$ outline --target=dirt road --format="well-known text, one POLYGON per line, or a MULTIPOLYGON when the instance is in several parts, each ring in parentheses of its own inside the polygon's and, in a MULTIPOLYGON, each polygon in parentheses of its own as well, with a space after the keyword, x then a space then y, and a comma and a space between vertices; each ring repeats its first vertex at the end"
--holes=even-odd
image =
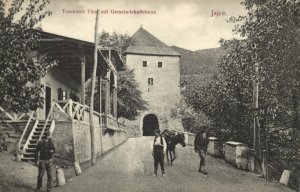
POLYGON ((252 173, 247 172, 236 169, 224 162, 224 160, 207 156, 207 169, 209 173, 207 176, 197 172, 199 159, 192 147, 181 148, 180 144, 177 148, 178 157, 173 166, 166 165, 166 171, 167 177, 163 178, 161 174, 157 177, 152 177, 153 173, 153 159, 150 150, 152 137, 140 137, 138 138, 131 138, 117 149, 107 155, 97 163, 97 165, 86 171, 81 175, 74 178, 64 186, 58 188, 54 188, 53 191, 58 192, 97 192, 101 191, 108 192, 150 192, 154 191, 171 192, 239 192, 291 192, 292 190, 278 184, 274 184, 266 182, 252 173))

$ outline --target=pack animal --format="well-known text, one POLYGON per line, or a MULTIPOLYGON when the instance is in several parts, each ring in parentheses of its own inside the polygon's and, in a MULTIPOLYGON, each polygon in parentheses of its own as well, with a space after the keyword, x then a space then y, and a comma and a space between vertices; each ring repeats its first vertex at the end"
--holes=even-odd
POLYGON ((184 133, 179 133, 175 134, 175 133, 170 131, 167 129, 165 129, 162 134, 163 135, 164 135, 167 145, 166 153, 167 159, 168 164, 172 165, 177 156, 176 155, 176 150, 175 152, 176 146, 176 145, 180 143, 182 147, 184 147, 186 146, 184 133))

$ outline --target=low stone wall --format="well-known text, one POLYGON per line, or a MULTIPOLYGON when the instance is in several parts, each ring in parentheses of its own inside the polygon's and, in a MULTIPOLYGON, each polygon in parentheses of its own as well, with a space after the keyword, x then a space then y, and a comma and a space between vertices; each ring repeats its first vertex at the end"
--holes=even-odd
POLYGON ((195 136, 197 136, 193 133, 187 133, 188 137, 188 141, 187 144, 191 146, 195 145, 194 144, 195 136))
POLYGON ((208 139, 209 141, 207 151, 208 154, 215 157, 221 157, 222 155, 221 150, 220 152, 220 147, 221 145, 216 137, 209 137, 208 139))
POLYGON ((229 141, 224 144, 225 157, 225 161, 239 168, 247 170, 248 168, 248 160, 249 148, 245 144, 237 142, 231 141, 229 141))
POLYGON ((72 126, 73 126, 71 121, 60 121, 56 122, 55 128, 52 135, 53 137, 54 144, 56 148, 56 152, 54 156, 58 159, 61 163, 65 164, 67 162, 61 162, 62 161, 73 162, 75 161, 74 150, 74 143, 72 126))
POLYGON ((89 124, 84 122, 78 121, 74 121, 72 122, 73 126, 73 133, 74 145, 74 149, 75 161, 80 163, 85 162, 91 160, 91 141, 90 128, 89 124))
POLYGON ((103 137, 102 143, 103 153, 105 153, 112 149, 116 146, 117 146, 126 140, 127 138, 126 132, 122 131, 113 131, 109 132, 104 130, 102 139, 103 137))
MULTIPOLYGON (((54 143, 56 147, 56 157, 71 162, 77 162, 82 163, 87 162, 91 160, 91 142, 90 127, 89 123, 78 121, 63 121, 57 122, 53 133, 53 137, 54 143)), ((100 127, 100 125, 95 127, 95 142, 96 152, 97 156, 101 156, 104 153, 112 149, 123 142, 127 140, 127 135, 125 131, 117 130, 119 131, 112 131, 115 133, 107 132, 103 131, 100 127)))
POLYGON ((186 145, 188 145, 193 146, 194 144, 195 135, 196 134, 187 132, 179 131, 173 130, 178 133, 183 133, 185 137, 185 141, 186 145))
MULTIPOLYGON (((23 132, 25 127, 26 127, 27 121, 22 121, 18 122, 6 122, 5 128, 6 126, 8 130, 9 128, 9 131, 15 134, 20 134, 20 136, 23 132)), ((29 126, 29 128, 32 128, 34 123, 33 121, 29 126)), ((31 130, 32 129, 28 130, 31 131, 31 130)))

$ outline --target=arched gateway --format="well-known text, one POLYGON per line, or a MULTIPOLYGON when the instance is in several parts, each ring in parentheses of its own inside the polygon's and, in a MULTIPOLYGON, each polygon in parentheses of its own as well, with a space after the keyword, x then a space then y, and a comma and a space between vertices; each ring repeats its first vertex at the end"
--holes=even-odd
POLYGON ((151 136, 155 135, 153 133, 155 129, 159 129, 159 122, 157 116, 153 114, 148 114, 144 116, 143 121, 142 129, 143 131, 143 136, 151 136))

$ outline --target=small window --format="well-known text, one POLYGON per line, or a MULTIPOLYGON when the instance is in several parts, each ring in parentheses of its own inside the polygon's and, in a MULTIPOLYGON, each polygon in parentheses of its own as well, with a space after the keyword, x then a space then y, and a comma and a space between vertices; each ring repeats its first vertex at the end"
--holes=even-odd
POLYGON ((63 101, 67 100, 67 93, 68 92, 64 91, 62 93, 62 100, 65 100, 63 101))
POLYGON ((162 68, 162 62, 158 62, 158 68, 162 68))
POLYGON ((143 61, 143 67, 147 67, 147 61, 143 61))
POLYGON ((153 90, 153 78, 148 78, 148 92, 152 92, 153 90))
POLYGON ((63 101, 67 100, 67 92, 61 88, 59 88, 58 91, 58 100, 62 100, 63 101))
POLYGON ((153 78, 148 78, 148 86, 153 85, 153 78))

